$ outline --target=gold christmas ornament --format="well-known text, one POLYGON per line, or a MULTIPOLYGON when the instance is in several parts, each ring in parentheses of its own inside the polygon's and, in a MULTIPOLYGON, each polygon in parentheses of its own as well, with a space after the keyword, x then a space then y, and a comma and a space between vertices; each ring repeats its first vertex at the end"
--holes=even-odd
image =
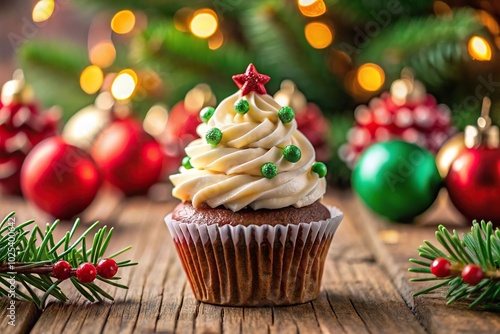
POLYGON ((465 146, 468 148, 472 148, 480 146, 485 146, 491 148, 498 148, 500 135, 498 126, 492 125, 491 119, 489 115, 491 105, 491 101, 489 97, 484 97, 482 106, 481 115, 477 121, 477 126, 466 126, 465 131, 465 146))
POLYGON ((7 82, 3 86, 1 96, 1 101, 3 105, 9 105, 14 102, 19 103, 28 104, 33 101, 34 96, 31 86, 27 85, 24 79, 24 74, 22 70, 18 68, 13 75, 13 79, 7 82))
POLYGON ((445 178, 447 175, 451 165, 453 162, 462 151, 465 147, 464 140, 464 134, 465 133, 461 132, 456 134, 446 141, 440 149, 436 156, 436 164, 438 168, 440 174, 442 178, 445 178))
POLYGON ((102 130, 110 124, 112 117, 112 111, 115 105, 115 101, 109 92, 104 92, 99 95, 96 100, 94 105, 87 106, 73 115, 66 124, 63 130, 63 137, 67 142, 84 150, 89 150, 95 140, 102 130))
POLYGON ((288 106, 292 108, 295 112, 299 113, 304 110, 307 106, 307 100, 303 93, 299 91, 293 81, 289 80, 285 80, 281 83, 280 90, 274 95, 274 99, 282 106, 288 106))

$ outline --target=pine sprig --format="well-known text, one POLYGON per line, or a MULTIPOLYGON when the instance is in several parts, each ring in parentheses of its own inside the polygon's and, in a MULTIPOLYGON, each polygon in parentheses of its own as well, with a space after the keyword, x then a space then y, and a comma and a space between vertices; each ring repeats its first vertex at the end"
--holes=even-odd
MULTIPOLYGON (((80 235, 75 237, 76 230, 80 223, 80 219, 76 220, 70 231, 66 232, 65 236, 56 242, 53 234, 59 224, 59 220, 47 225, 44 232, 36 225, 32 226, 35 222, 31 220, 16 226, 14 218, 14 211, 4 218, 0 224, 0 296, 8 296, 17 300, 29 301, 35 303, 39 309, 44 309, 48 296, 52 296, 63 302, 69 299, 58 285, 64 280, 56 279, 53 274, 53 265, 60 260, 66 260, 74 269, 83 263, 89 262, 96 266, 102 258, 113 258, 127 251, 132 247, 125 248, 109 256, 104 256, 113 235, 113 228, 108 229, 106 225, 96 231, 90 249, 87 244, 85 237, 95 230, 99 222, 95 222, 80 235), (16 282, 14 291, 10 291, 13 278, 16 282), (20 289, 21 285, 25 289, 20 289)), ((107 299, 113 300, 112 296, 94 283, 83 283, 74 277, 70 277, 70 281, 79 292, 92 302, 107 299)), ((100 281, 121 288, 127 289, 129 287, 114 282, 120 278, 118 277, 107 279, 97 276, 100 281)), ((129 260, 117 262, 119 268, 136 265, 129 260)))
POLYGON ((470 232, 464 233, 461 238, 455 230, 451 234, 443 225, 439 226, 436 232, 436 239, 445 250, 441 250, 425 239, 424 244, 418 248, 420 259, 410 259, 409 261, 419 266, 410 268, 410 272, 426 274, 432 274, 431 267, 432 261, 440 258, 450 262, 449 275, 445 277, 439 277, 435 276, 409 279, 411 282, 442 281, 433 286, 415 293, 414 296, 422 295, 448 285, 448 290, 445 296, 448 304, 462 300, 469 302, 469 308, 477 307, 482 309, 500 312, 500 229, 493 230, 492 222, 487 223, 474 221, 470 232), (465 282, 462 276, 462 269, 471 264, 477 266, 482 270, 484 278, 476 285, 472 285, 465 282))

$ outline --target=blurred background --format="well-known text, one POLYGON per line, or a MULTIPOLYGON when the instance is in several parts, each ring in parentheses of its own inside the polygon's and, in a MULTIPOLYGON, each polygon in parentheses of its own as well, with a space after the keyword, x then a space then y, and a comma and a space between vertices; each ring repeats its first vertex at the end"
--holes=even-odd
POLYGON ((32 86, 37 105, 44 110, 57 106, 61 117, 57 127, 69 141, 84 148, 102 129, 105 122, 98 118, 70 119, 97 110, 125 110, 142 122, 144 129, 161 143, 166 155, 166 173, 176 170, 183 156, 182 147, 194 137, 200 108, 215 105, 237 89, 231 79, 232 75, 242 73, 251 61, 259 71, 272 77, 266 89, 281 103, 292 105, 296 110, 299 127, 315 145, 319 158, 329 163, 331 184, 343 187, 349 185, 350 171, 360 153, 371 143, 396 138, 416 143, 435 153, 448 138, 479 118, 483 96, 492 97, 492 121, 497 123, 500 94, 499 29, 500 2, 491 0, 261 0, 257 1, 227 0, 162 1, 158 0, 31 0, 27 1, 1 0, 0 5, 0 82, 4 83, 11 79, 15 69, 22 68, 26 82, 32 86), (83 139, 77 130, 83 127, 94 130, 83 139))

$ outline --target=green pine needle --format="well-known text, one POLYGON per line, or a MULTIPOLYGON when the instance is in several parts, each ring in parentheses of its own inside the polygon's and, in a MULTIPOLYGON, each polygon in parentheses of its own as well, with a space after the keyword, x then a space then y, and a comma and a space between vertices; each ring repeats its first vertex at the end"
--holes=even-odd
MULTIPOLYGON (((111 240, 113 228, 109 229, 105 226, 96 231, 92 243, 92 248, 87 248, 86 236, 94 231, 99 222, 95 222, 82 234, 72 241, 80 221, 76 220, 70 231, 66 232, 63 238, 56 241, 53 234, 59 224, 58 220, 51 224, 47 224, 44 232, 31 220, 16 226, 9 224, 16 213, 12 212, 3 219, 0 224, 0 296, 15 296, 15 299, 33 302, 38 308, 44 309, 49 295, 63 302, 69 299, 58 285, 63 281, 55 279, 52 275, 52 265, 60 260, 66 260, 75 268, 86 262, 90 262, 96 265, 101 259, 115 257, 131 249, 129 246, 109 256, 103 256, 111 240), (15 291, 10 291, 13 276, 15 280, 15 291)), ((82 283, 75 277, 71 277, 70 280, 74 287, 86 298, 92 302, 106 299, 113 300, 112 296, 94 283, 82 283)), ((127 289, 127 286, 113 282, 120 277, 112 277, 113 281, 104 279, 98 276, 97 279, 112 286, 127 289)), ((124 260, 116 264, 121 268, 138 264, 129 260, 124 260)))
POLYGON ((431 274, 430 266, 431 262, 418 259, 412 259, 408 261, 420 266, 409 268, 410 272, 429 274, 433 276, 427 277, 410 279, 411 282, 419 282, 435 280, 442 281, 433 286, 415 293, 414 296, 422 295, 446 286, 448 290, 445 295, 448 304, 463 300, 469 302, 469 308, 477 308, 492 311, 500 311, 500 229, 493 230, 492 222, 487 223, 482 220, 480 224, 474 221, 470 232, 464 233, 461 238, 455 230, 451 233, 441 224, 436 233, 436 239, 447 252, 444 252, 425 239, 425 246, 418 247, 419 257, 432 261, 439 257, 448 259, 457 269, 469 264, 475 264, 482 269, 486 277, 476 286, 469 285, 460 277, 452 277, 438 278, 431 274))

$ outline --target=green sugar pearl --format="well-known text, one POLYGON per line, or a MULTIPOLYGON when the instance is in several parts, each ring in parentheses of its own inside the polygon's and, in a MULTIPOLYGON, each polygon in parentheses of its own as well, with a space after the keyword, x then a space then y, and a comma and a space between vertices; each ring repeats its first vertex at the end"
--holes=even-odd
POLYGON ((210 128, 212 129, 208 130, 205 136, 207 142, 212 145, 217 145, 221 142, 222 138, 222 133, 220 129, 216 128, 210 128))
POLYGON ((326 176, 327 172, 327 168, 325 164, 321 162, 315 162, 312 166, 312 172, 317 173, 320 178, 322 178, 326 176))
POLYGON ((261 168, 261 173, 265 178, 270 179, 274 178, 277 174, 278 173, 277 168, 275 164, 271 162, 266 162, 268 163, 263 164, 261 168))
POLYGON ((294 111, 291 107, 287 106, 284 106, 283 108, 282 106, 278 112, 278 115, 281 121, 286 124, 287 123, 291 122, 294 118, 294 111))
POLYGON ((301 158, 301 152, 299 148, 297 146, 293 145, 289 145, 285 147, 282 152, 285 159, 290 162, 294 163, 298 162, 301 158))
POLYGON ((185 156, 182 160, 182 166, 186 169, 192 169, 193 167, 190 162, 191 158, 189 156, 185 156))
POLYGON ((208 122, 214 114, 215 110, 213 107, 204 107, 200 112, 200 118, 204 123, 208 123, 208 122))
POLYGON ((250 107, 248 101, 243 99, 239 99, 234 103, 234 107, 235 111, 239 114, 246 114, 249 110, 250 107))

